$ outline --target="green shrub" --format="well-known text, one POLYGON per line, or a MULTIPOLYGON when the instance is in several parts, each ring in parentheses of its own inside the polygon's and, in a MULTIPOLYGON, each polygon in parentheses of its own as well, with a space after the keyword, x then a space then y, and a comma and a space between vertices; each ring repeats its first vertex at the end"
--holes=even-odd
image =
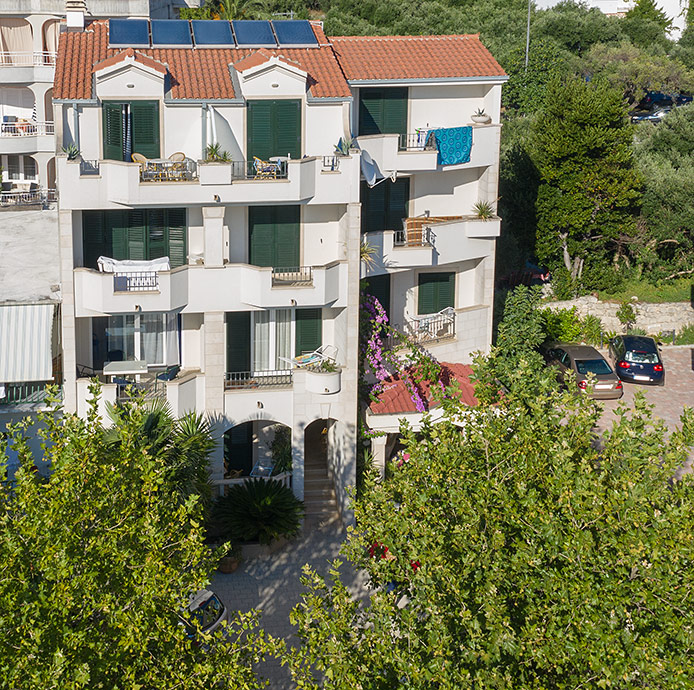
POLYGON ((583 320, 582 325, 582 337, 585 342, 592 345, 600 345, 602 341, 602 332, 603 326, 600 318, 589 313, 583 320))
POLYGON ((637 306, 628 300, 623 300, 619 308, 617 309, 616 316, 624 328, 627 333, 632 331, 637 315, 637 306))
POLYGON ((675 340, 675 344, 682 345, 690 345, 694 344, 694 323, 690 323, 682 328, 676 335, 675 340))
POLYGON ((283 425, 276 426, 274 437, 269 447, 274 462, 273 471, 273 475, 291 471, 292 463, 291 429, 283 425))
POLYGON ((216 508, 216 516, 226 535, 230 540, 249 541, 258 541, 262 544, 268 544, 274 539, 295 537, 299 532, 304 510, 303 503, 296 498, 290 488, 275 480, 251 479, 242 484, 232 486, 227 495, 219 499, 216 508))
POLYGON ((548 339, 570 342, 580 339, 582 330, 582 324, 575 307, 574 308, 554 310, 546 309, 541 312, 544 320, 544 330, 548 339))

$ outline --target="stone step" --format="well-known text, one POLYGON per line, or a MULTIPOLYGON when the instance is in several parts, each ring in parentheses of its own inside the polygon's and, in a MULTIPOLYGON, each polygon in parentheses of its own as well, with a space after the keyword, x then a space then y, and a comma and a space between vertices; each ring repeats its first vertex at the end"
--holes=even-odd
POLYGON ((311 501, 313 500, 328 499, 334 500, 336 498, 334 490, 331 486, 318 486, 313 484, 309 487, 304 489, 304 498, 305 502, 311 501))

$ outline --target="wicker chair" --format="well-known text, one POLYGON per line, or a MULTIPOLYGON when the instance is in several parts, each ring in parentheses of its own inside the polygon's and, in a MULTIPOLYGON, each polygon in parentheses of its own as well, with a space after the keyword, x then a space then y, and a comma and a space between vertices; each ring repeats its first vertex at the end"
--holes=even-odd
POLYGON ((132 160, 140 165, 140 177, 142 181, 148 181, 156 179, 156 173, 151 167, 149 159, 139 153, 132 153, 131 156, 132 160))

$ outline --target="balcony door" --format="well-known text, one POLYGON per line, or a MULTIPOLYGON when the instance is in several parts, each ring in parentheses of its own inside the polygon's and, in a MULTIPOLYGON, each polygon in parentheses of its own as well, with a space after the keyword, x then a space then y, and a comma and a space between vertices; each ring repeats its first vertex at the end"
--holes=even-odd
POLYGON ((410 178, 399 178, 394 182, 387 180, 373 187, 369 187, 366 182, 361 182, 361 195, 362 211, 361 216, 362 232, 366 232, 390 230, 402 230, 403 226, 402 222, 408 215, 410 191, 410 178))
POLYGON ((359 93, 359 135, 388 134, 405 134, 407 131, 408 87, 392 87, 390 88, 360 88, 359 93))
POLYGON ((103 127, 103 159, 108 160, 116 160, 132 162, 132 153, 138 153, 148 158, 158 158, 160 154, 160 138, 159 105, 158 101, 142 101, 120 102, 104 101, 102 105, 103 127))
POLYGON ((280 99, 282 100, 249 100, 247 104, 247 159, 251 160, 254 156, 265 160, 277 156, 288 156, 294 159, 301 158, 302 153, 301 140, 301 100, 280 99))
POLYGON ((300 210, 298 206, 260 206, 249 208, 249 264, 257 266, 273 267, 277 269, 296 270, 300 267, 300 210))

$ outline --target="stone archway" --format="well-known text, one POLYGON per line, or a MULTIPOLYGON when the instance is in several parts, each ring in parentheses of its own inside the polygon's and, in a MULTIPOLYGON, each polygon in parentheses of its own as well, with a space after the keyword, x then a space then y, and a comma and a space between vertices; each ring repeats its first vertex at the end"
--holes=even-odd
POLYGON ((259 475, 284 473, 291 470, 291 429, 282 423, 272 420, 254 420, 235 425, 224 432, 224 479, 234 479, 249 476, 254 469, 259 475))

